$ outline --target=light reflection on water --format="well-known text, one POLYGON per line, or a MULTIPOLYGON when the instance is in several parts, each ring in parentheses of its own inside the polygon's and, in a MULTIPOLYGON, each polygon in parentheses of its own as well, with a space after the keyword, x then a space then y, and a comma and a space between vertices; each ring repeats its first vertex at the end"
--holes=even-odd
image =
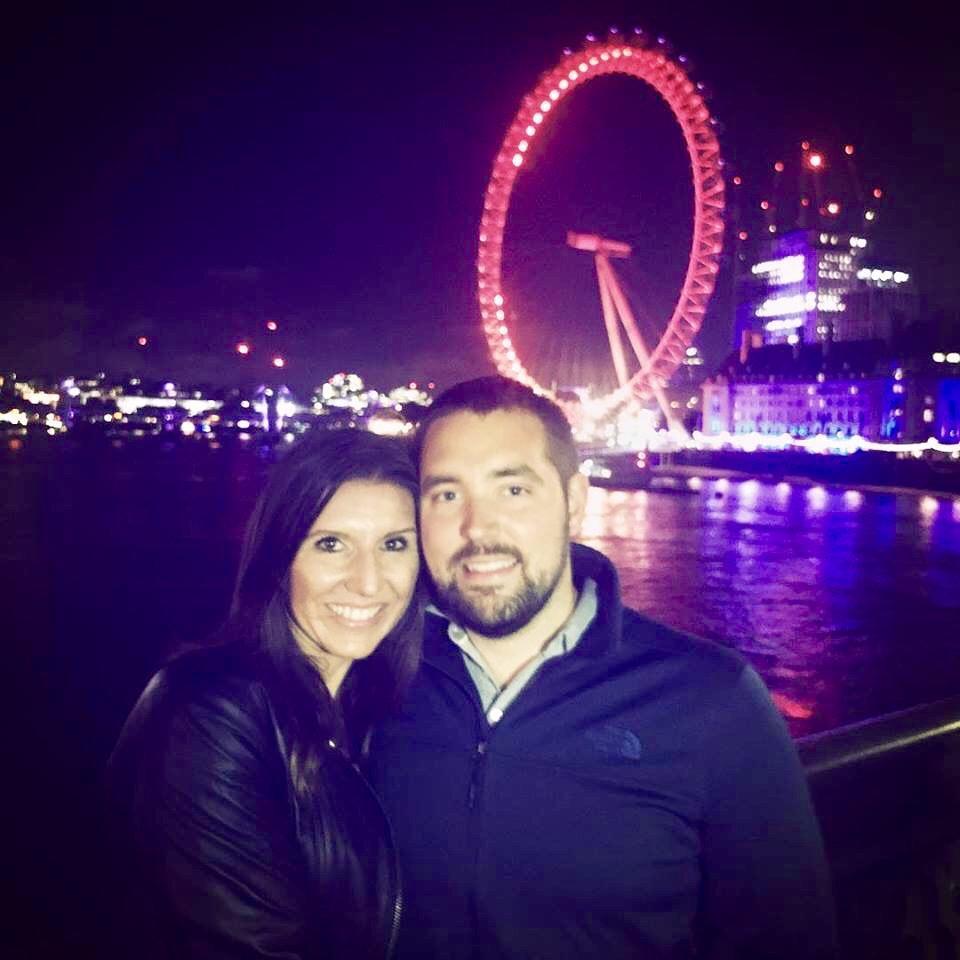
POLYGON ((687 493, 591 489, 581 540, 605 552, 618 566, 627 604, 677 628, 735 646, 753 662, 779 700, 797 705, 791 726, 796 734, 813 732, 960 693, 960 638, 956 626, 960 605, 960 500, 909 493, 878 493, 789 484, 704 479, 687 493))
MULTIPOLYGON (((755 664, 774 692, 811 714, 790 723, 798 735, 960 693, 960 498, 816 488, 801 484, 699 478, 680 492, 591 490, 581 539, 607 553, 618 566, 628 604, 678 628, 736 646, 755 664)), ((66 730, 75 714, 96 717, 104 745, 111 740, 147 677, 176 644, 202 638, 219 623, 228 604, 241 535, 266 472, 266 463, 250 448, 201 449, 183 445, 154 449, 148 446, 58 453, 52 460, 0 460, 0 577, 16 601, 9 633, 33 639, 10 647, 24 680, 15 682, 27 702, 57 703, 66 730), (56 696, 36 690, 55 684, 56 696)))

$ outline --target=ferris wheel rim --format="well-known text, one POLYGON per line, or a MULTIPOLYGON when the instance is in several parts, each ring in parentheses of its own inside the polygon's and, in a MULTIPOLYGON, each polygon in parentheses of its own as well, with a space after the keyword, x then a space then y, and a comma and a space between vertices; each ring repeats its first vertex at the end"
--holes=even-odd
POLYGON ((482 323, 491 356, 499 372, 552 396, 527 370, 513 347, 501 271, 504 236, 512 192, 526 157, 556 104, 591 80, 604 75, 626 75, 641 80, 654 89, 666 103, 680 127, 692 171, 694 206, 692 239, 683 284, 669 320, 646 366, 600 400, 600 405, 610 410, 633 397, 649 397, 653 378, 663 385, 677 368, 701 325, 716 282, 723 237, 724 186, 721 157, 713 120, 699 88, 694 84, 682 64, 657 46, 641 45, 616 36, 564 55, 524 97, 500 145, 486 189, 480 226, 477 265, 477 288, 482 323))

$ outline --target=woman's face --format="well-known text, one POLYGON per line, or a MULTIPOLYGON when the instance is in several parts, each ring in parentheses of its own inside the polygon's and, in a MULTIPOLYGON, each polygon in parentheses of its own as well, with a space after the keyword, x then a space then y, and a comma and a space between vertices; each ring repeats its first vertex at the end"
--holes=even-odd
POLYGON ((388 482, 356 480, 343 483, 314 521, 295 557, 290 572, 291 605, 295 617, 294 634, 301 648, 318 666, 333 695, 353 661, 369 656, 404 613, 413 595, 419 567, 414 502, 410 492, 388 482))

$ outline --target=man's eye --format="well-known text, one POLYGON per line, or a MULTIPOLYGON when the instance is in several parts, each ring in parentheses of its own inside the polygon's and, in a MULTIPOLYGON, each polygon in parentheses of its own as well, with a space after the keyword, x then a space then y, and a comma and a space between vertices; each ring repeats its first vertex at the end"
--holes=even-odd
POLYGON ((434 493, 432 498, 433 502, 439 503, 452 502, 457 498, 456 492, 453 490, 441 490, 434 493))
POLYGON ((511 485, 506 489, 511 497, 515 497, 523 495, 527 492, 527 488, 523 486, 519 485, 511 485))
POLYGON ((333 536, 325 536, 316 539, 314 542, 315 549, 321 552, 333 553, 342 549, 342 545, 338 538, 333 536))

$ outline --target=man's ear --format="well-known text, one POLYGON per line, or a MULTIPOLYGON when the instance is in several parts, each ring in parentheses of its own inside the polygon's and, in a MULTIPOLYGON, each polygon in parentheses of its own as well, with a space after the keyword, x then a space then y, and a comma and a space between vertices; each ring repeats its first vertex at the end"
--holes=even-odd
POLYGON ((584 474, 577 472, 571 476, 567 486, 568 526, 570 537, 578 535, 584 518, 589 487, 589 480, 584 474))

